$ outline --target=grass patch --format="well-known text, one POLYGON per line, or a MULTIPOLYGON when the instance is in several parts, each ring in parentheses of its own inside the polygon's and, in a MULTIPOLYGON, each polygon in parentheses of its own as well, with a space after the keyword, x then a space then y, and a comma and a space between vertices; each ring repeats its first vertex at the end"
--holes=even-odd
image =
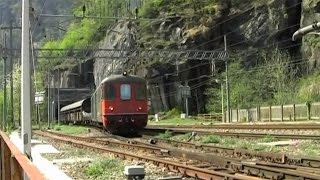
POLYGON ((53 127, 54 131, 57 131, 65 134, 74 135, 80 135, 88 133, 88 128, 80 126, 70 125, 57 125, 53 127))
POLYGON ((89 177, 89 178, 100 179, 111 179, 114 177, 118 176, 118 174, 122 174, 124 169, 124 164, 120 161, 116 159, 103 159, 90 163, 88 166, 85 170, 85 175, 89 177))
POLYGON ((221 138, 218 136, 213 135, 209 135, 209 136, 202 137, 204 138, 200 141, 205 144, 212 143, 217 144, 221 142, 221 138))
POLYGON ((261 145, 255 144, 257 145, 252 146, 252 149, 256 151, 261 151, 266 150, 267 146, 261 145))
POLYGON ((235 145, 237 142, 237 140, 233 138, 226 138, 223 140, 223 144, 229 146, 227 145, 231 146, 229 145, 235 145))
POLYGON ((269 135, 266 135, 263 139, 262 137, 261 142, 265 143, 274 142, 275 140, 276 139, 272 136, 268 134, 269 135))
POLYGON ((314 141, 309 143, 305 143, 301 145, 300 145, 299 149, 302 149, 303 151, 304 152, 299 154, 303 154, 311 157, 319 157, 320 155, 320 142, 318 141, 314 141))
POLYGON ((252 143, 248 142, 244 141, 246 142, 242 142, 239 146, 240 148, 245 149, 251 149, 252 145, 252 143))
POLYGON ((168 130, 166 131, 164 132, 166 133, 159 134, 157 137, 161 139, 168 139, 172 137, 173 137, 173 132, 168 130))

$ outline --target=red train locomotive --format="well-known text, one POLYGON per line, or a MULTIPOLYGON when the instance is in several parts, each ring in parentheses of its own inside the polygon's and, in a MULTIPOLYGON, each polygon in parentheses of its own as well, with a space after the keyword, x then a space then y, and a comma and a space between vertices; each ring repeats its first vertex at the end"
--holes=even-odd
POLYGON ((79 101, 64 107, 60 111, 62 116, 62 120, 67 122, 91 124, 97 124, 102 125, 103 128, 113 134, 130 134, 137 133, 143 129, 147 124, 148 116, 146 90, 146 82, 144 79, 137 76, 127 75, 126 72, 121 75, 113 75, 104 79, 90 98, 79 101))

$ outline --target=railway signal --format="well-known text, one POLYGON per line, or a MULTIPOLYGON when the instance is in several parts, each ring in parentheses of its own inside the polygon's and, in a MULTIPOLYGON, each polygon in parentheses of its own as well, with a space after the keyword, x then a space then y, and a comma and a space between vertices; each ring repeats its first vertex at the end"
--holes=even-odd
POLYGON ((191 90, 190 86, 187 85, 187 82, 185 86, 181 85, 179 87, 181 95, 185 101, 186 117, 186 119, 189 115, 189 111, 188 98, 191 98, 191 90))

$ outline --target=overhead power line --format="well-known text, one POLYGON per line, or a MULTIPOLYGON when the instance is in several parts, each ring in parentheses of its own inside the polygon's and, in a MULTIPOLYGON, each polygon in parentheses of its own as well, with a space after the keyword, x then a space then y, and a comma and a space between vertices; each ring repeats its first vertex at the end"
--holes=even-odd
POLYGON ((53 14, 41 14, 38 16, 43 17, 60 18, 68 18, 83 19, 87 18, 88 19, 101 19, 118 20, 122 20, 139 21, 167 21, 169 20, 165 20, 169 17, 156 19, 142 18, 138 18, 138 19, 127 17, 116 17, 108 16, 104 17, 96 16, 79 16, 73 15, 53 14))
MULTIPOLYGON (((33 50, 37 52, 46 54, 46 56, 50 57, 50 53, 56 52, 69 53, 67 52, 80 53, 84 51, 90 52, 91 51, 96 55, 92 55, 98 58, 100 57, 115 58, 122 58, 141 57, 150 58, 154 57, 161 58, 178 58, 189 59, 210 60, 214 59, 219 60, 224 60, 227 56, 226 51, 218 51, 196 50, 146 50, 148 49, 140 50, 142 49, 136 50, 111 49, 35 49, 33 50)), ((19 49, 13 49, 16 51, 19 49)), ((86 56, 89 57, 91 56, 86 56)))

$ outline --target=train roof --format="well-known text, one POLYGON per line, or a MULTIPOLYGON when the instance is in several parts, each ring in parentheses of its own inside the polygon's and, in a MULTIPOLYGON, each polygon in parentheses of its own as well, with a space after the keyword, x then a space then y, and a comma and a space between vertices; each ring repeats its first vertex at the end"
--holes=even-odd
POLYGON ((126 83, 133 82, 140 83, 144 83, 146 82, 145 79, 135 75, 112 75, 102 80, 100 84, 105 83, 111 83, 115 82, 126 83))
POLYGON ((81 100, 68 105, 63 107, 64 108, 61 108, 60 112, 63 112, 75 109, 82 107, 83 103, 87 100, 89 99, 90 101, 90 98, 86 98, 86 99, 81 100))

